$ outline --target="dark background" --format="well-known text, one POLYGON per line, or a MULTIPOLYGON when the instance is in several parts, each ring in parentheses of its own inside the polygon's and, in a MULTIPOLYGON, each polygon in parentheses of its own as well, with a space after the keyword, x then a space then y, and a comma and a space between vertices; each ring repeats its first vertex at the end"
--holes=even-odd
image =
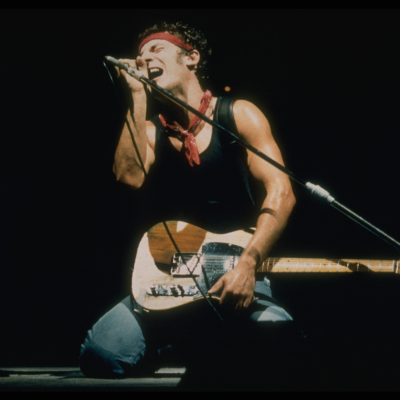
MULTIPOLYGON (((400 71, 398 10, 175 10, 2 10, 2 71, 1 75, 2 115, 2 191, 1 308, 0 363, 5 366, 77 365, 80 344, 91 325, 108 309, 129 292, 130 275, 138 229, 146 215, 137 205, 136 194, 115 181, 112 171, 113 154, 122 116, 112 85, 102 62, 104 56, 129 57, 136 54, 137 34, 159 20, 186 22, 202 30, 213 48, 211 64, 215 95, 221 95, 228 84, 232 89, 231 93, 254 102, 268 117, 288 168, 304 179, 323 186, 339 201, 399 241, 398 192, 400 71)), ((321 347, 334 349, 338 369, 344 368, 347 380, 361 364, 370 371, 380 388, 400 387, 391 377, 398 355, 400 282, 395 275, 331 275, 309 276, 275 274, 270 277, 277 297, 321 347)), ((346 257, 399 260, 399 252, 332 208, 314 199, 298 184, 292 183, 298 202, 285 232, 270 256, 317 257, 346 257)), ((333 365, 328 356, 323 365, 333 365)))

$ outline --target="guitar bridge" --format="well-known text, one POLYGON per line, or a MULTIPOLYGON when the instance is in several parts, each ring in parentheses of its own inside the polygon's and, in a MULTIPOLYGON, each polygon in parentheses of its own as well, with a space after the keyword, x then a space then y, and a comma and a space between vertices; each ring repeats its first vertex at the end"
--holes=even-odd
POLYGON ((201 275, 202 262, 201 264, 203 253, 182 253, 183 259, 179 255, 178 253, 175 253, 172 260, 171 275, 178 277, 197 276, 201 275), (192 274, 189 272, 191 270, 192 274))

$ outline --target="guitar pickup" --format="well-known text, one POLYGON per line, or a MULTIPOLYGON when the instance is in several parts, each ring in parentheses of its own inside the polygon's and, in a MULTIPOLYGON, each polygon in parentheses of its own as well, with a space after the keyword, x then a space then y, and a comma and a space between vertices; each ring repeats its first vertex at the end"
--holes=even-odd
POLYGON ((194 296, 198 294, 198 288, 194 285, 187 286, 181 285, 151 285, 146 291, 148 295, 155 296, 172 296, 176 297, 189 296, 194 296))
POLYGON ((203 253, 181 253, 183 257, 183 261, 177 252, 175 253, 172 260, 171 275, 179 277, 191 276, 189 270, 191 271, 193 276, 198 276, 201 274, 202 264, 202 259, 203 253))

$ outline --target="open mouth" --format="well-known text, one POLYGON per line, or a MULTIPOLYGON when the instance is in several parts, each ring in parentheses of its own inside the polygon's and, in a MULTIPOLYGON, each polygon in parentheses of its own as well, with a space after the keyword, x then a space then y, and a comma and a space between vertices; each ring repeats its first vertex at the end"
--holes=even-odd
POLYGON ((152 80, 153 80, 158 77, 162 75, 163 74, 163 70, 159 68, 150 68, 149 71, 149 79, 152 80))

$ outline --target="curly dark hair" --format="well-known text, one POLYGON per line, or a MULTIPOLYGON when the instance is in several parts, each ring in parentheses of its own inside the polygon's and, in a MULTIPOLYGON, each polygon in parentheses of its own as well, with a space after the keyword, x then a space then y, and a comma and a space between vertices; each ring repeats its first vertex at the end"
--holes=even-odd
MULTIPOLYGON (((202 32, 187 25, 180 22, 173 23, 159 22, 152 27, 147 29, 137 37, 142 40, 152 34, 160 32, 168 32, 181 39, 200 52, 200 60, 195 73, 203 90, 209 84, 208 67, 208 58, 211 54, 211 49, 208 45, 208 43, 202 32)), ((187 52, 183 49, 184 52, 187 52)))

